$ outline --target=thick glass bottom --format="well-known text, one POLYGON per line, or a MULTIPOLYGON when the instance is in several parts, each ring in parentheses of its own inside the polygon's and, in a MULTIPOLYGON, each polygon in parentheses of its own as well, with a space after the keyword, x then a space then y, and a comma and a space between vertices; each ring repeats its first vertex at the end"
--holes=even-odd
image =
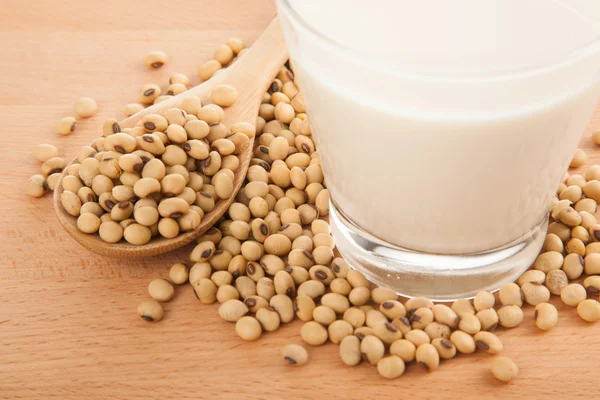
POLYGON ((546 217, 526 235, 504 246, 483 252, 463 255, 442 255, 419 252, 402 248, 384 241, 364 231, 347 218, 339 208, 332 202, 330 206, 330 223, 338 250, 352 267, 360 271, 370 280, 380 286, 389 288, 406 297, 415 297, 422 296, 435 301, 451 301, 461 298, 472 298, 481 290, 495 291, 504 284, 516 280, 523 272, 529 268, 539 253, 544 241, 549 219, 546 217))

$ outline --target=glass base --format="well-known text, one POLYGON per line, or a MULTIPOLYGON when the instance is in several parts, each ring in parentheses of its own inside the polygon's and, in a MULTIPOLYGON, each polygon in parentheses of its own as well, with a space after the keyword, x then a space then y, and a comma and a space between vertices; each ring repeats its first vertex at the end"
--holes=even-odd
POLYGON ((370 280, 380 286, 389 288, 406 297, 425 297, 435 301, 451 301, 461 298, 472 298, 481 290, 495 291, 505 283, 514 281, 532 265, 543 245, 548 225, 547 216, 526 235, 504 246, 483 252, 463 255, 439 255, 408 250, 386 242, 364 231, 347 218, 333 201, 330 206, 330 222, 332 231, 338 250, 352 267, 360 271, 370 280))

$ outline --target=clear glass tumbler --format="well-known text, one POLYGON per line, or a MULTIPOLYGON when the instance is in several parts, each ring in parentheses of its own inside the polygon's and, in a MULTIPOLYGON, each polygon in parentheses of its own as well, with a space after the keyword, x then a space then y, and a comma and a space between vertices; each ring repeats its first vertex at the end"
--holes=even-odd
POLYGON ((439 301, 473 296, 480 290, 494 290, 517 277, 533 263, 542 246, 548 224, 548 208, 600 96, 600 29, 596 17, 600 15, 600 2, 529 0, 381 0, 373 3, 362 0, 277 0, 280 18, 331 196, 330 221, 339 252, 371 280, 407 296, 425 296, 439 301))

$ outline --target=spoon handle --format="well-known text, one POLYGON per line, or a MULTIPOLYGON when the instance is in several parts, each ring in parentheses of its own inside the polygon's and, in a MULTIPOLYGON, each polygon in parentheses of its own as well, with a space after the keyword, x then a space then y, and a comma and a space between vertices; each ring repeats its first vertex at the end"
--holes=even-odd
MULTIPOLYGON (((280 68, 289 57, 280 25, 279 17, 275 17, 267 28, 243 56, 224 71, 213 78, 216 84, 225 82, 239 90, 238 104, 243 104, 249 109, 257 109, 262 99, 262 94, 266 92, 280 68)), ((242 111, 241 114, 247 114, 242 111)))

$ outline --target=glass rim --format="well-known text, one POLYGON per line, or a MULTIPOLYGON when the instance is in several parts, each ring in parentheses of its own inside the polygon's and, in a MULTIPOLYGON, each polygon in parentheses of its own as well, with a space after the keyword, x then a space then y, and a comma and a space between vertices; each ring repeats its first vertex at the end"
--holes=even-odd
POLYGON ((393 76, 410 78, 415 80, 440 81, 452 83, 459 82, 487 82, 501 80, 513 80, 520 79, 530 76, 534 76, 553 71, 577 62, 600 52, 600 35, 595 36, 589 41, 567 52, 554 56, 543 62, 512 68, 504 68, 493 70, 489 70, 489 74, 477 75, 486 71, 467 71, 474 76, 444 75, 442 71, 438 74, 427 71, 417 71, 414 67, 405 69, 380 67, 386 64, 383 59, 374 59, 369 55, 371 62, 367 63, 361 57, 367 54, 349 47, 330 37, 314 27, 295 9, 290 0, 277 0, 279 5, 278 9, 280 13, 284 13, 312 35, 334 49, 339 51, 355 63, 365 65, 371 69, 378 64, 376 68, 393 76), (373 63, 372 61, 382 61, 373 63))

